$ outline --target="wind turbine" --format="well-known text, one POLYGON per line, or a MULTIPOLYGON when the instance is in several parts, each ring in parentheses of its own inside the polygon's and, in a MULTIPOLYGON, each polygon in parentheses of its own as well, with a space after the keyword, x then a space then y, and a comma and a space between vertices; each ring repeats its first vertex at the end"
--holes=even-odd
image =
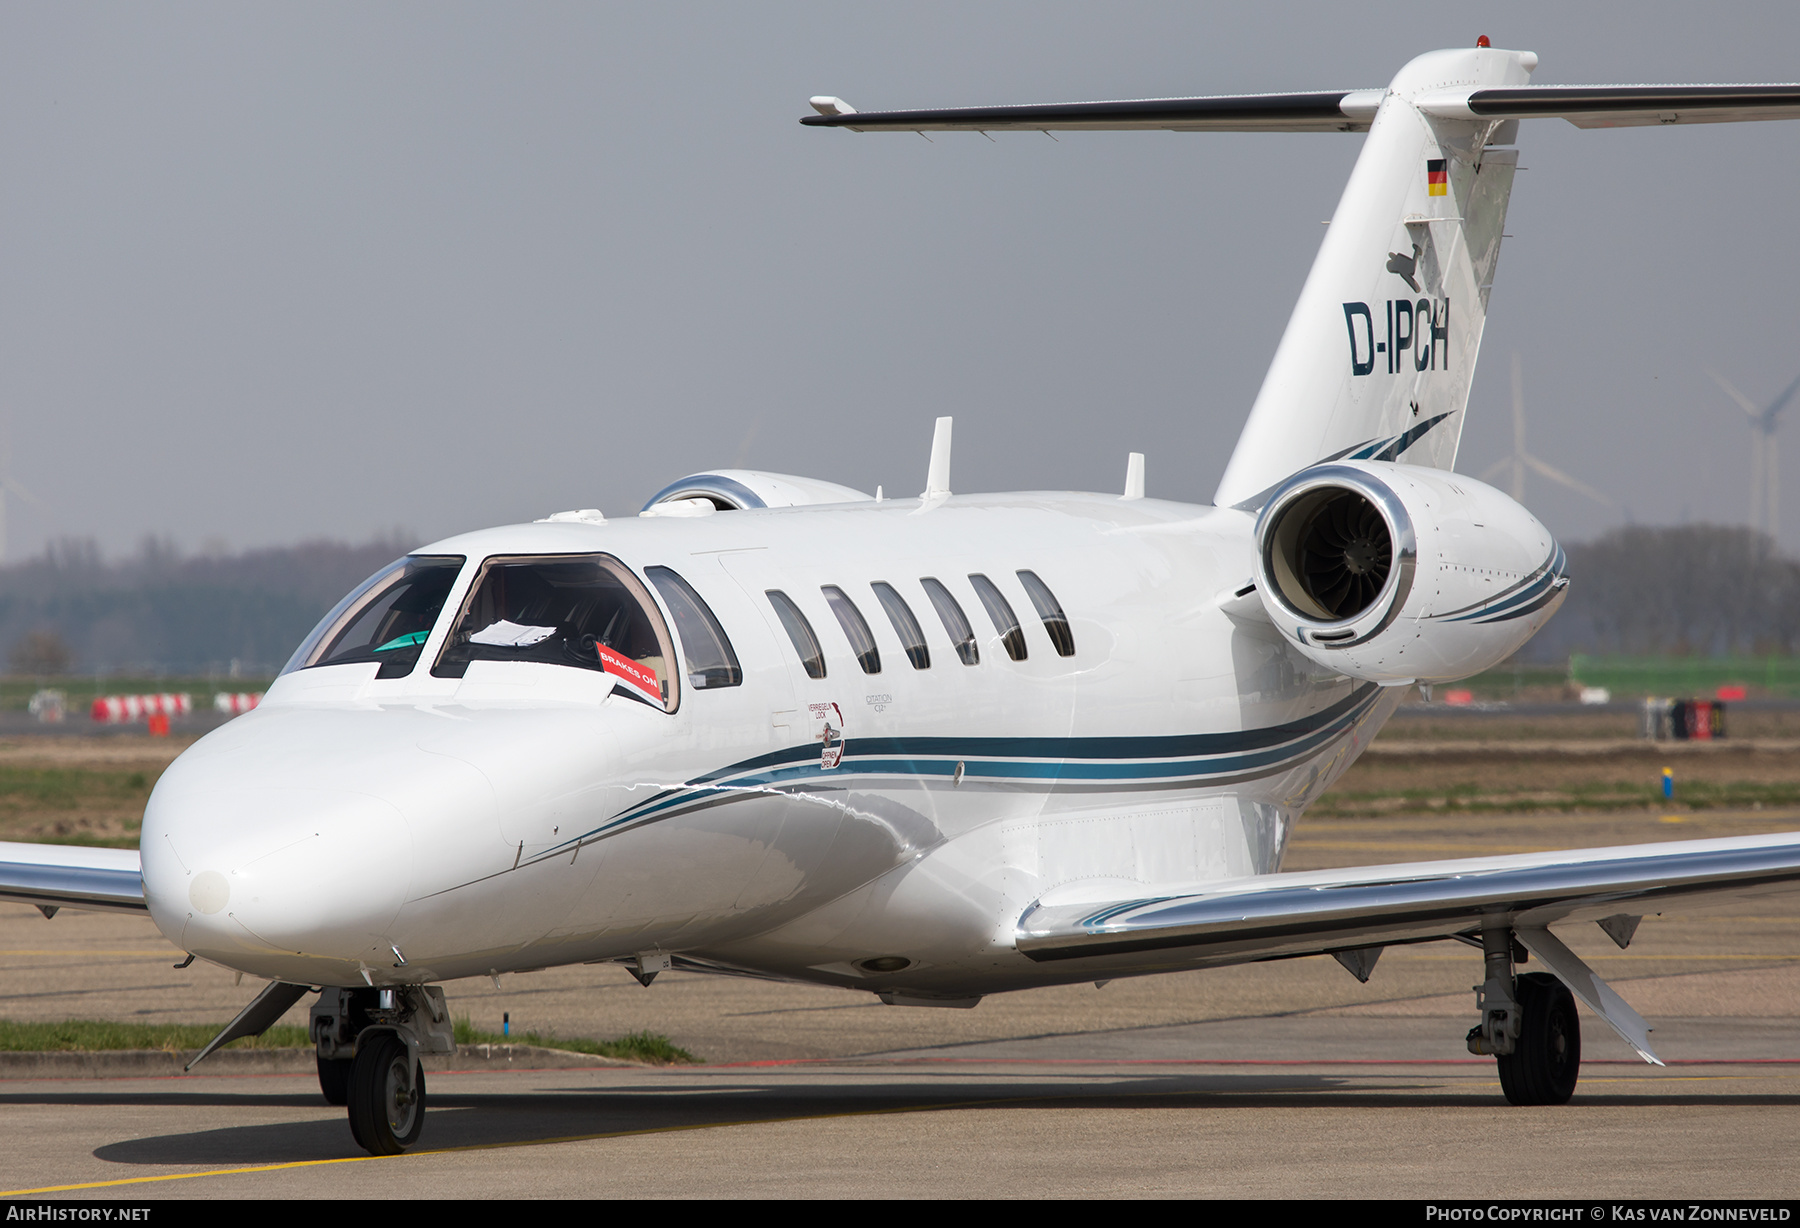
POLYGON ((1608 507, 1616 506, 1614 500, 1527 452, 1521 361, 1516 350, 1512 357, 1514 447, 1512 455, 1497 462, 1478 476, 1485 482, 1510 469, 1511 473, 1511 497, 1522 504, 1525 497, 1525 477, 1528 469, 1608 507))
POLYGON ((5 564, 7 556, 7 495, 13 495, 42 510, 47 510, 43 502, 14 478, 12 468, 10 421, 0 428, 0 564, 5 564))
POLYGON ((1748 525, 1775 537, 1779 530, 1779 482, 1777 429, 1779 415, 1800 388, 1800 377, 1792 383, 1777 398, 1765 407, 1759 407, 1716 371, 1708 370, 1708 374, 1748 415, 1752 427, 1751 470, 1748 525), (1758 522, 1766 509, 1766 519, 1758 522))

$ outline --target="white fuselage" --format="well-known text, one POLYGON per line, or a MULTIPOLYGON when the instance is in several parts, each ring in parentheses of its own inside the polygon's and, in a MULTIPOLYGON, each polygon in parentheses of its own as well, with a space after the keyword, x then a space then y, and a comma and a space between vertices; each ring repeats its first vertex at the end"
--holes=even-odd
POLYGON ((503 527, 444 540, 419 553, 468 559, 412 674, 379 680, 371 663, 297 669, 279 678, 260 707, 201 740, 163 775, 147 808, 141 843, 145 890, 155 923, 179 947, 252 974, 308 984, 415 983, 660 952, 786 977, 948 1000, 1070 978, 1015 951, 1017 920, 1031 903, 1094 900, 1276 870, 1295 816, 1353 761, 1406 692, 1347 679, 1295 653, 1242 590, 1255 572, 1254 516, 1237 510, 1063 493, 982 496, 503 527), (488 556, 607 553, 633 569, 673 567, 715 612, 744 668, 741 686, 681 689, 673 713, 615 694, 610 676, 552 664, 476 660, 462 678, 433 677, 430 667, 479 564, 488 556), (849 592, 875 632, 881 672, 861 670, 820 591, 824 584, 849 592), (782 589, 802 608, 824 647, 826 677, 808 677, 764 593, 782 589), (954 593, 978 634, 980 662, 960 662, 919 581, 934 576, 954 593), (930 666, 914 667, 868 586, 892 583, 924 626, 930 666), (1011 660, 967 577, 988 575, 1018 612, 1028 655, 1011 660), (1059 656, 1015 574, 1036 571, 1067 611, 1076 652, 1059 656), (827 723, 843 737, 836 767, 822 734, 827 723))

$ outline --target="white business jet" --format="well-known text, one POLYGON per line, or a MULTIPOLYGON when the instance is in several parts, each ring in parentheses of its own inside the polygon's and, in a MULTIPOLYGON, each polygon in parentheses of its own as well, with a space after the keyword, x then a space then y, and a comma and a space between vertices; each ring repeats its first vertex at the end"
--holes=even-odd
POLYGON ((200 740, 161 777, 144 815, 140 854, 11 844, 0 848, 0 898, 56 907, 142 910, 184 952, 271 982, 210 1047, 264 1029, 309 992, 321 1085, 369 1152, 396 1153, 419 1139, 426 1098, 420 1055, 454 1049, 440 981, 578 963, 625 962, 645 984, 669 967, 861 988, 896 1006, 966 1008, 999 991, 1325 953, 1365 981, 1386 945, 1455 939, 1486 962, 1469 1049, 1496 1056, 1506 1098, 1521 1105, 1568 1101, 1580 1063, 1579 998, 1652 1063, 1648 1025, 1551 931, 1593 921, 1623 947, 1646 912, 1792 889, 1800 879, 1800 833, 1277 874, 1297 818, 1353 762, 1412 687, 1465 678, 1511 655, 1554 613, 1566 589, 1564 553, 1529 511, 1453 469, 1515 168, 1518 120, 1553 116, 1592 128, 1800 117, 1800 85, 1532 87, 1536 55, 1486 46, 1416 58, 1382 90, 873 113, 820 97, 803 124, 856 130, 1132 129, 1366 132, 1363 149, 1211 507, 1146 498, 1141 456, 1130 459, 1123 493, 951 494, 950 421, 940 419, 921 496, 893 499, 787 475, 722 470, 677 481, 627 520, 583 510, 441 540, 395 562, 348 595, 301 645, 259 708, 200 740))

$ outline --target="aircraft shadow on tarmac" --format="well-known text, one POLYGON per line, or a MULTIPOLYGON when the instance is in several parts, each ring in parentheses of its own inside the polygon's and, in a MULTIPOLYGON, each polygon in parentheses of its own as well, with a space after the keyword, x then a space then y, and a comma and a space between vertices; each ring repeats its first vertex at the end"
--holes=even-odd
MULTIPOLYGON (((620 1133, 757 1124, 818 1117, 889 1113, 1019 1109, 1118 1110, 1191 1110, 1359 1108, 1455 1108, 1516 1113, 1486 1081, 1465 1087, 1415 1079, 1369 1088, 1364 1080, 1327 1075, 1212 1074, 1103 1080, 1088 1087, 1061 1081, 945 1085, 913 1079, 888 1083, 818 1081, 800 1085, 735 1080, 697 1087, 608 1091, 544 1084, 529 1092, 434 1095, 419 1152, 541 1143, 620 1133)), ((174 1109, 291 1108, 305 1120, 209 1129, 124 1140, 94 1149, 95 1159, 120 1164, 225 1166, 360 1157, 340 1110, 329 1111, 316 1096, 119 1094, 40 1094, 0 1096, 0 1105, 24 1104, 103 1107, 161 1105, 174 1109)), ((1800 1095, 1660 1093, 1649 1089, 1628 1094, 1578 1092, 1574 1107, 1795 1106, 1800 1095)))

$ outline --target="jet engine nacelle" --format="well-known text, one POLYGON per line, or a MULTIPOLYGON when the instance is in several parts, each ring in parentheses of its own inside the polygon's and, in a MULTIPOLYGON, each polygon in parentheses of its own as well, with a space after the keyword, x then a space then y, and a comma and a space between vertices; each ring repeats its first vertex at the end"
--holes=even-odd
POLYGON ((835 483, 800 476, 734 469, 721 469, 687 476, 658 491, 645 505, 645 510, 660 504, 692 500, 705 500, 721 511, 869 501, 872 495, 835 483))
POLYGON ((1547 529, 1522 506, 1491 486, 1448 471, 1375 461, 1345 461, 1314 466, 1290 478, 1270 498, 1257 519, 1257 589, 1267 613, 1286 640, 1311 660, 1352 678, 1389 684, 1454 681, 1492 667, 1514 652, 1551 617, 1567 590, 1566 557, 1547 529))

